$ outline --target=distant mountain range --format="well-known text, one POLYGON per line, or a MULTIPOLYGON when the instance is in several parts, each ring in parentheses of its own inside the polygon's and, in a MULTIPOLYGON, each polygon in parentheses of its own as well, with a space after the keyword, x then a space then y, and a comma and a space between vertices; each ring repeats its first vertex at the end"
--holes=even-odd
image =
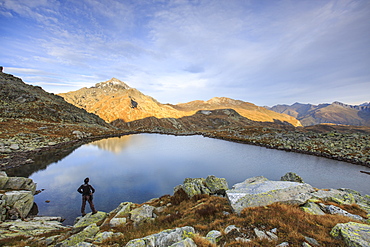
POLYGON ((113 77, 112 79, 105 82, 98 83, 94 86, 89 88, 83 88, 76 91, 60 94, 66 101, 91 113, 96 114, 106 121, 115 124, 125 122, 129 122, 146 118, 153 117, 159 119, 166 119, 180 118, 193 115, 202 110, 233 109, 243 117, 253 121, 270 122, 280 121, 288 123, 294 126, 301 126, 300 122, 295 118, 285 114, 278 113, 256 105, 238 100, 226 98, 214 98, 207 101, 201 101, 199 100, 176 105, 160 103, 152 97, 145 95, 138 90, 130 87, 123 82, 113 77))
POLYGON ((268 109, 275 111, 275 112, 287 114, 294 117, 300 121, 303 126, 309 126, 319 124, 340 124, 345 125, 366 126, 370 126, 370 102, 367 102, 360 105, 350 105, 339 102, 334 102, 330 104, 320 104, 318 105, 295 103, 292 105, 278 105, 271 107, 265 107, 268 109))

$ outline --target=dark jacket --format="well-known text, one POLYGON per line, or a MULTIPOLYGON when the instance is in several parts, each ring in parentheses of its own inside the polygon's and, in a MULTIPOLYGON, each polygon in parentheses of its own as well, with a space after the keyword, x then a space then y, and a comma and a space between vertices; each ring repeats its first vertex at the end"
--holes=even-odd
POLYGON ((95 189, 89 184, 84 184, 80 186, 80 187, 76 190, 83 195, 90 195, 95 192, 95 189))

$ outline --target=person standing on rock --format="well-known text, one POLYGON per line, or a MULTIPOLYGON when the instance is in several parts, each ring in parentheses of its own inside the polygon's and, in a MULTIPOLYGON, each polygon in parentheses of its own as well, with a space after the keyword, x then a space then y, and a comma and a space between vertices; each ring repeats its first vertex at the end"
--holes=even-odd
POLYGON ((94 206, 93 201, 93 194, 95 191, 95 190, 89 183, 89 178, 85 178, 84 180, 84 184, 81 185, 77 190, 81 195, 82 193, 82 205, 81 210, 82 216, 84 216, 86 215, 85 211, 86 201, 88 201, 93 215, 94 214, 98 213, 94 206))

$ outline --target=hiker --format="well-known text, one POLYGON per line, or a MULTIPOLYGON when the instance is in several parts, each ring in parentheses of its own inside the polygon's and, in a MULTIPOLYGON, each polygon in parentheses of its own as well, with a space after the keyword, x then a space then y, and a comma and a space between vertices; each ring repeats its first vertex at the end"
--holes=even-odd
POLYGON ((81 210, 82 216, 84 216, 86 215, 85 211, 86 201, 88 201, 89 202, 92 213, 92 214, 96 214, 97 212, 97 211, 94 206, 93 201, 93 194, 95 191, 95 189, 89 184, 89 178, 85 178, 84 180, 84 184, 80 186, 77 190, 81 195, 82 193, 82 205, 81 210))

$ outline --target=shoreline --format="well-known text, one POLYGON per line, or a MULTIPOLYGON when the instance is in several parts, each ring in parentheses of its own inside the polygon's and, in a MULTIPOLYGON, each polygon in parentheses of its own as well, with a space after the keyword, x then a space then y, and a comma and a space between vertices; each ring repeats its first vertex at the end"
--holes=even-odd
POLYGON ((370 164, 353 159, 340 156, 336 156, 326 153, 309 151, 292 148, 279 147, 268 144, 262 142, 252 141, 238 137, 231 137, 219 136, 211 133, 201 132, 176 133, 156 131, 129 131, 125 132, 86 137, 79 139, 72 140, 67 142, 63 142, 29 151, 11 152, 8 157, 0 159, 0 162, 8 164, 2 166, 0 169, 5 171, 34 163, 34 159, 40 156, 61 151, 60 156, 67 152, 71 149, 75 149, 81 146, 95 141, 109 138, 135 134, 156 134, 180 136, 187 136, 200 135, 204 137, 239 143, 244 144, 257 146, 284 151, 316 156, 344 162, 365 167, 370 169, 370 164))

